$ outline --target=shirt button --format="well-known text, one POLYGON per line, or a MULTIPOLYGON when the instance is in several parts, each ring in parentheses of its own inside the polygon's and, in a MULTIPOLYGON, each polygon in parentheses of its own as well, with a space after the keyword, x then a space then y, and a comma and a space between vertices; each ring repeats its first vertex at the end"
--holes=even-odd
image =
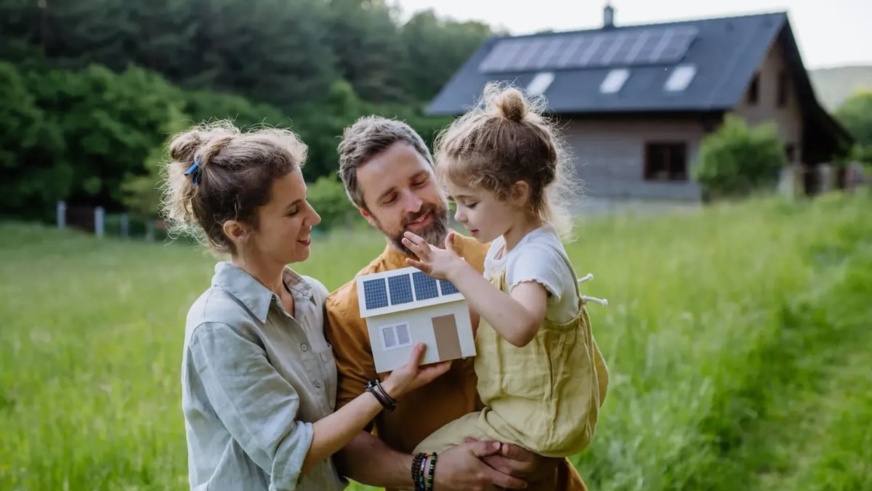
POLYGON ((305 352, 308 351, 309 347, 308 344, 304 343, 301 346, 301 350, 305 352))
POLYGON ((321 383, 318 381, 317 380, 314 384, 315 387, 320 389, 321 387, 321 383))

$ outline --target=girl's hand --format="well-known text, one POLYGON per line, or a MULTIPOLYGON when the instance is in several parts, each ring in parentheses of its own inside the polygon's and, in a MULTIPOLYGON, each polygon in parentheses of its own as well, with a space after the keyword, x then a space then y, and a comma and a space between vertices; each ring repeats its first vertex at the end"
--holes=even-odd
POLYGON ((454 251, 453 246, 454 233, 450 232, 446 238, 445 248, 441 249, 429 244, 422 238, 411 232, 406 231, 402 240, 403 244, 417 256, 418 260, 406 259, 407 264, 415 267, 432 277, 439 279, 447 279, 464 264, 464 260, 454 251))
POLYGON ((388 395, 395 399, 428 383, 445 373, 451 367, 451 361, 441 362, 424 366, 419 366, 424 354, 426 350, 426 344, 419 343, 414 346, 409 361, 404 365, 394 370, 387 378, 382 385, 388 395))

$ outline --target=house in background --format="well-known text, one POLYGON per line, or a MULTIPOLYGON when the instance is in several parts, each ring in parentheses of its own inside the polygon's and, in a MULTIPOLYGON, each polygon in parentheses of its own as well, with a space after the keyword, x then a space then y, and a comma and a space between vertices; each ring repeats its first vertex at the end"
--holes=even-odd
POLYGON ((736 114, 751 124, 775 121, 790 165, 782 178, 789 184, 796 182, 801 192, 814 193, 819 189, 817 166, 830 162, 843 144, 848 144, 852 137, 819 105, 802 61, 786 12, 631 26, 615 26, 613 8, 605 6, 603 27, 595 30, 496 37, 487 40, 455 74, 432 101, 426 112, 435 115, 461 115, 478 100, 486 83, 496 81, 510 83, 533 95, 544 95, 549 113, 556 117, 567 140, 586 197, 609 202, 667 200, 674 202, 700 202, 703 196, 690 171, 696 161, 703 137, 717 129, 726 114, 736 114))
POLYGON ((473 356, 476 354, 468 303, 452 283, 431 278, 412 266, 391 271, 361 275, 356 278, 358 290, 362 295, 359 309, 361 317, 366 320, 375 367, 378 373, 388 372, 408 362, 413 346, 421 341, 428 346, 422 363, 426 364, 473 356))

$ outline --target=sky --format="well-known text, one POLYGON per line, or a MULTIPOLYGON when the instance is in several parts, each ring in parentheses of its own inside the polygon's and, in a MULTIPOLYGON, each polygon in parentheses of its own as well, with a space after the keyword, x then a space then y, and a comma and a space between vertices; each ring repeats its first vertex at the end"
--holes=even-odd
MULTIPOLYGON (((609 0, 615 11, 615 25, 623 25, 782 11, 786 11, 807 69, 852 65, 872 65, 872 0, 609 0)), ((514 34, 525 34, 543 30, 559 31, 596 28, 602 26, 602 9, 607 0, 389 0, 390 4, 399 5, 405 19, 418 10, 433 9, 438 16, 461 20, 478 20, 514 34)))

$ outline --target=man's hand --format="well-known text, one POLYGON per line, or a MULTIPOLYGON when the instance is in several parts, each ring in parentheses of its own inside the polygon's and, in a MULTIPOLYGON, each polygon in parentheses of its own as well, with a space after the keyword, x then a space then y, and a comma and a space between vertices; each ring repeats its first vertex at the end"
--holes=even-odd
MULTIPOLYGON (((535 483, 545 478, 553 476, 559 464, 563 459, 557 458, 545 458, 513 444, 502 443, 499 451, 482 457, 481 460, 500 473, 516 477, 524 480, 529 483, 535 483)), ((465 438, 465 443, 494 443, 492 442, 481 442, 473 438, 465 438)))
POLYGON ((472 491, 487 491, 497 489, 525 489, 528 484, 524 481, 506 474, 482 462, 481 460, 500 455, 501 447, 500 442, 471 441, 451 448, 439 454, 436 467, 434 488, 439 491, 467 490, 472 491))

